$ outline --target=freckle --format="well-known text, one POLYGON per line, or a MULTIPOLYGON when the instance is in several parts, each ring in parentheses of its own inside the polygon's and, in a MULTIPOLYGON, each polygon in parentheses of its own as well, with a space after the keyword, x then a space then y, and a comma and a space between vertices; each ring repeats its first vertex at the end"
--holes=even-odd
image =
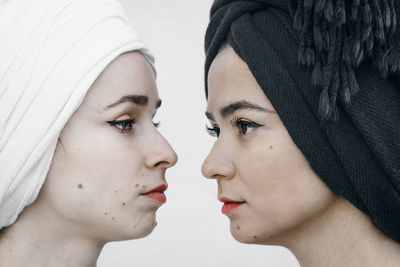
POLYGON ((115 220, 115 217, 112 217, 112 220, 115 220))
POLYGON ((123 202, 122 205, 125 206, 126 204, 127 203, 123 202))
POLYGON ((255 235, 252 237, 255 239, 257 239, 257 236, 255 235))
POLYGON ((107 215, 109 213, 105 212, 104 211, 104 215, 107 215))
POLYGON ((115 190, 114 193, 118 193, 118 190, 115 190))
POLYGON ((134 225, 134 229, 135 228, 138 226, 134 225))
POLYGON ((139 187, 139 184, 136 184, 135 187, 139 187))
POLYGON ((236 228, 238 230, 240 230, 240 225, 237 225, 236 228))
POLYGON ((270 146, 270 149, 274 148, 272 147, 274 146, 270 146))
POLYGON ((78 188, 81 189, 83 189, 83 185, 82 184, 78 184, 78 188))

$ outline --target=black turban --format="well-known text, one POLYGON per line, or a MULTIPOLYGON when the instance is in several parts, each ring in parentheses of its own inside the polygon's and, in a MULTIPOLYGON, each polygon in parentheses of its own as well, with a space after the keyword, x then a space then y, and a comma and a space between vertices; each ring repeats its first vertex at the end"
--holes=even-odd
POLYGON ((397 16, 400 10, 400 1, 388 0, 257 0, 250 1, 237 0, 216 0, 212 6, 210 20, 205 39, 206 60, 205 69, 206 82, 209 68, 222 45, 228 42, 247 65, 277 112, 295 143, 308 160, 312 168, 334 192, 344 197, 369 217, 375 226, 400 244, 400 37, 397 16))

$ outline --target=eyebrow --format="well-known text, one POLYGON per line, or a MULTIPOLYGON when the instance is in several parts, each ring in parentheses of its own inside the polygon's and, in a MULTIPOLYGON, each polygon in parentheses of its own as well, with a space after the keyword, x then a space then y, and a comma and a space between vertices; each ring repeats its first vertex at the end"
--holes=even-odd
MULTIPOLYGON (((112 108, 123 103, 128 102, 133 103, 140 106, 146 106, 149 100, 150 99, 146 96, 142 95, 126 95, 122 97, 117 101, 105 107, 105 109, 107 109, 112 108)), ((158 108, 161 106, 162 102, 163 101, 159 100, 156 103, 156 108, 158 108)))
MULTIPOLYGON (((256 110, 269 113, 276 113, 273 111, 265 108, 253 103, 249 102, 245 100, 240 100, 242 101, 237 101, 230 104, 220 109, 220 113, 223 118, 225 118, 230 115, 239 110, 246 109, 256 110)), ((214 117, 210 112, 206 111, 205 113, 206 117, 210 120, 215 121, 214 117)))

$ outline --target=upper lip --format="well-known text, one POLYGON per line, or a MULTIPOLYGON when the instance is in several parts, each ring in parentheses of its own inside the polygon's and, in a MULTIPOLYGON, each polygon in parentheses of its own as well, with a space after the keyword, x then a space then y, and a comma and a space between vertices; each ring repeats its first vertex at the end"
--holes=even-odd
POLYGON ((244 203, 245 201, 232 200, 232 199, 225 197, 219 197, 219 199, 218 197, 219 201, 226 203, 244 203))
POLYGON ((165 192, 168 186, 168 185, 164 183, 160 185, 142 194, 147 194, 151 193, 156 192, 164 193, 164 190, 165 192))

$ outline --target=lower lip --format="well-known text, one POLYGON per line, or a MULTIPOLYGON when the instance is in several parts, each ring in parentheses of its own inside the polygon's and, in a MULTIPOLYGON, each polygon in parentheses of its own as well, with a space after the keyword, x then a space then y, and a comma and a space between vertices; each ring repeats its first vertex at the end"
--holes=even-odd
POLYGON ((230 212, 238 207, 244 203, 236 202, 227 202, 229 203, 225 203, 222 207, 222 213, 225 214, 229 213, 230 212))
POLYGON ((164 193, 158 192, 150 192, 152 193, 144 194, 144 196, 145 196, 156 200, 162 203, 165 203, 166 201, 166 197, 164 193))

